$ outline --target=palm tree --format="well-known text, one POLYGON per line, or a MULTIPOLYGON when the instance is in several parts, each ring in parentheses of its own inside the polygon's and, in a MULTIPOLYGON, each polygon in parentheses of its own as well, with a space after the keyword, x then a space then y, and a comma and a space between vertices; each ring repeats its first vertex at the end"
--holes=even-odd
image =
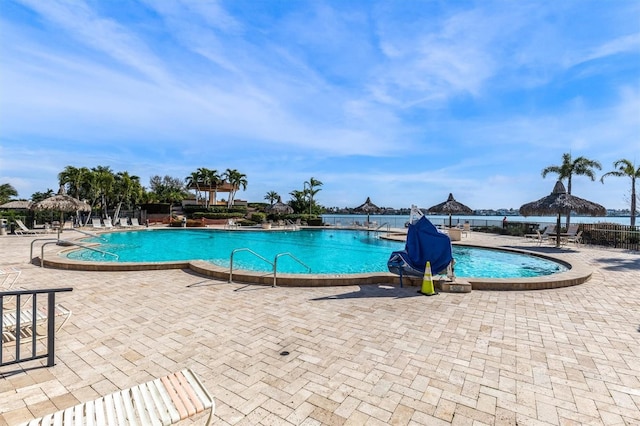
MULTIPOLYGON (((581 156, 572 161, 571 153, 564 153, 562 156, 562 165, 558 166, 548 166, 542 170, 542 177, 545 178, 547 174, 552 173, 558 174, 558 180, 567 179, 567 193, 571 195, 572 183, 572 175, 583 175, 588 177, 594 182, 596 177, 593 169, 601 170, 601 164, 597 161, 591 160, 581 156)), ((568 230, 570 223, 570 218, 571 212, 567 213, 566 226, 568 230)))
POLYGON ((630 225, 635 228, 635 220, 637 209, 636 183, 636 179, 640 178, 640 165, 637 169, 634 163, 626 159, 621 159, 613 163, 617 170, 606 173, 600 179, 603 184, 604 182, 604 178, 608 176, 625 177, 631 177, 631 188, 630 225))
POLYGON ((235 195, 239 188, 246 190, 248 182, 246 178, 246 175, 241 173, 235 169, 227 169, 223 175, 227 182, 231 185, 231 189, 229 194, 228 205, 228 209, 232 206, 235 199, 235 195))
POLYGON ((13 197, 17 196, 19 194, 16 190, 12 185, 8 183, 3 183, 5 184, 0 184, 0 204, 3 204, 7 202, 13 197))
POLYGON ((298 190, 294 190, 289 193, 292 197, 288 204, 293 208, 295 213, 305 213, 307 202, 306 204, 307 194, 303 191, 298 190))
POLYGON ((58 174, 59 185, 65 185, 67 190, 67 194, 73 197, 80 199, 82 194, 83 185, 90 171, 87 167, 78 168, 68 165, 63 171, 58 174))
POLYGON ((272 190, 272 191, 267 192, 264 198, 264 199, 269 201, 270 205, 273 206, 274 202, 279 199, 280 196, 279 195, 277 192, 272 190))
POLYGON ((115 190, 118 203, 113 218, 114 222, 118 219, 122 205, 126 202, 130 208, 131 206, 131 202, 138 199, 141 190, 140 179, 138 176, 133 176, 126 172, 120 172, 115 175, 115 190))
MULTIPOLYGON (((214 206, 218 205, 217 204, 217 188, 222 183, 222 179, 217 170, 213 169, 206 169, 206 173, 205 175, 208 182, 210 186, 212 186, 214 190, 213 201, 214 206)), ((209 191, 209 195, 211 194, 209 191)))
POLYGON ((305 187, 305 191, 309 198, 309 213, 311 216, 312 205, 313 207, 314 196, 322 189, 313 189, 323 185, 323 183, 315 178, 311 177, 309 181, 305 181, 303 185, 305 187))
POLYGON ((91 169, 95 178, 94 182, 100 199, 102 217, 105 218, 108 216, 108 211, 110 198, 113 194, 113 186, 115 182, 115 175, 109 166, 98 166, 91 169))
POLYGON ((202 175, 199 171, 195 171, 185 178, 185 182, 188 188, 192 188, 195 187, 196 191, 196 202, 197 204, 200 197, 200 183, 202 179, 202 175))

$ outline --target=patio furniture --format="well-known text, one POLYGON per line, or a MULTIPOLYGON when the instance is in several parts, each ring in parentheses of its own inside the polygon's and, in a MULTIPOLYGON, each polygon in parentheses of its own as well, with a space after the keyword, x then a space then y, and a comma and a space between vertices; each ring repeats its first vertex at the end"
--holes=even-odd
POLYGON ((15 229, 14 232, 18 235, 35 235, 45 233, 49 232, 48 231, 47 229, 30 229, 19 219, 15 219, 16 224, 17 224, 19 229, 15 229))
POLYGON ((197 376, 189 369, 185 369, 124 390, 115 392, 92 401, 83 403, 31 421, 20 426, 55 425, 132 425, 136 424, 149 425, 170 425, 205 411, 209 409, 209 416, 205 425, 210 425, 215 407, 214 401, 197 376))

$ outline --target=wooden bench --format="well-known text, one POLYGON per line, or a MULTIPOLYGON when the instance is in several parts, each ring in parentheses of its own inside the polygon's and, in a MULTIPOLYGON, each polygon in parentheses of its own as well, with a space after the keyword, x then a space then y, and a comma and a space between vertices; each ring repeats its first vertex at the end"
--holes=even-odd
POLYGON ((124 390, 115 392, 93 401, 87 402, 25 423, 21 426, 49 425, 54 426, 71 425, 75 426, 86 425, 170 425, 202 412, 208 409, 210 410, 206 425, 210 424, 215 408, 215 404, 213 399, 195 374, 189 368, 124 390))

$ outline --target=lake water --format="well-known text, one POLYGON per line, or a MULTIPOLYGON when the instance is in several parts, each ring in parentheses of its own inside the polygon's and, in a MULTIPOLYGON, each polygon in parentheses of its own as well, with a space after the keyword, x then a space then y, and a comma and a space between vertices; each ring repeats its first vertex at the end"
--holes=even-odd
MULTIPOLYGON (((504 216, 489 216, 462 215, 450 217, 453 226, 468 221, 473 226, 502 226, 502 220, 504 216)), ((367 215, 352 215, 326 214, 322 216, 324 223, 331 225, 339 224, 343 226, 349 226, 357 222, 361 224, 367 221, 367 215)), ((409 221, 409 215, 376 215, 372 214, 368 216, 370 222, 375 222, 380 226, 388 224, 391 228, 405 228, 405 223, 409 221)), ((630 217, 605 217, 575 216, 571 215, 571 223, 613 223, 626 225, 630 224, 630 217)), ((507 220, 511 222, 536 223, 543 227, 547 224, 552 223, 556 223, 558 217, 552 216, 507 216, 507 220)), ((435 225, 449 225, 449 215, 427 215, 427 218, 435 225)), ((562 224, 566 222, 566 217, 561 217, 562 224)))

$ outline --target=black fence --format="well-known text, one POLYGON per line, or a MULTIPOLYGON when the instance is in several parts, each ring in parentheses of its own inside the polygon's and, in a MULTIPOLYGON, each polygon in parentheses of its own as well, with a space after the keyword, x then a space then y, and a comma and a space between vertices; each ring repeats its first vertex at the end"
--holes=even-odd
POLYGON ((40 359, 47 359, 47 368, 55 365, 55 348, 56 316, 62 312, 66 314, 66 320, 71 312, 56 304, 56 293, 72 291, 72 288, 56 288, 58 289, 34 290, 13 290, 0 292, 0 328, 2 332, 2 339, 0 339, 0 367, 40 359), (42 299, 47 299, 43 304, 42 299))
POLYGON ((582 241, 587 244, 607 247, 628 249, 629 250, 640 250, 640 231, 638 226, 633 227, 626 225, 606 223, 597 223, 595 224, 581 224, 580 229, 582 232, 582 241))

